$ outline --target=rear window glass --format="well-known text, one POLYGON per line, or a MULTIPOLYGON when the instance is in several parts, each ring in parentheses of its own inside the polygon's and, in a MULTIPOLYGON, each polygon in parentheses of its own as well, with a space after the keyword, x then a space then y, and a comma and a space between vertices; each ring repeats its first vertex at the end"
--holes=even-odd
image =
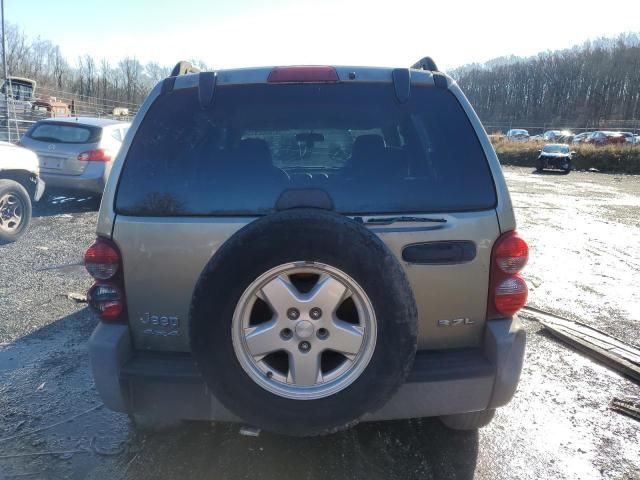
POLYGON ((329 195, 337 211, 347 214, 391 213, 479 210, 495 207, 496 198, 492 177, 483 151, 462 107, 449 91, 434 88, 413 87, 409 103, 399 104, 391 84, 361 84, 309 84, 287 85, 261 84, 217 87, 213 108, 203 110, 198 103, 197 89, 182 89, 160 96, 150 108, 136 134, 126 157, 117 192, 116 209, 121 214, 148 216, 213 215, 258 215, 273 211, 280 195, 288 189, 321 189, 329 195))
POLYGON ((35 140, 53 143, 93 143, 100 140, 100 129, 94 127, 62 123, 45 123, 36 124, 27 135, 30 138, 35 140))

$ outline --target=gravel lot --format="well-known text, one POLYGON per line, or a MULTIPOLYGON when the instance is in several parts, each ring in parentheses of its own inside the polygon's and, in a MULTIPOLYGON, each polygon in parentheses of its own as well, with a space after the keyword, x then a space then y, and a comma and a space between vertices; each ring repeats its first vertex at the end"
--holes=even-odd
MULTIPOLYGON (((613 396, 640 397, 639 386, 548 336, 535 322, 524 321, 528 332, 527 358, 517 396, 507 407, 500 409, 492 425, 477 432, 449 432, 432 419, 365 424, 334 436, 309 439, 294 439, 262 433, 258 438, 240 436, 235 425, 190 423, 172 431, 155 434, 136 434, 126 416, 107 411, 100 403, 89 372, 86 342, 96 322, 83 306, 66 297, 69 292, 84 292, 90 283, 80 263, 84 249, 92 242, 97 206, 96 198, 74 198, 52 194, 36 207, 32 230, 20 243, 0 247, 0 479, 244 478, 271 479, 297 478, 498 479, 545 479, 640 478, 640 423, 608 410, 607 405, 613 396)), ((531 244, 531 260, 525 272, 530 285, 530 305, 572 318, 576 318, 638 345, 640 330, 640 177, 574 172, 567 176, 532 174, 530 169, 505 167, 522 235, 531 244)))

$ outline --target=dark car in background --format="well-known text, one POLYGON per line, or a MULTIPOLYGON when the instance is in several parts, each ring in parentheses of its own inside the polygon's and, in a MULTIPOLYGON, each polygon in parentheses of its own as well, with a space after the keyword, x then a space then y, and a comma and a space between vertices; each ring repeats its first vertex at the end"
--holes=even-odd
POLYGON ((120 148, 125 134, 129 127, 130 123, 109 119, 82 117, 73 117, 69 118, 51 118, 36 122, 22 137, 20 141, 21 145, 35 152, 39 158, 41 175, 48 187, 55 187, 98 194, 102 194, 106 181, 111 170, 112 161, 120 148))
POLYGON ((560 170, 567 174, 571 171, 571 160, 574 152, 570 150, 569 144, 546 144, 539 152, 539 154, 536 165, 536 171, 541 172, 547 169, 560 170))
POLYGON ((595 131, 589 136, 585 142, 590 144, 599 146, 613 144, 622 144, 626 143, 626 139, 624 135, 620 132, 608 131, 595 131))

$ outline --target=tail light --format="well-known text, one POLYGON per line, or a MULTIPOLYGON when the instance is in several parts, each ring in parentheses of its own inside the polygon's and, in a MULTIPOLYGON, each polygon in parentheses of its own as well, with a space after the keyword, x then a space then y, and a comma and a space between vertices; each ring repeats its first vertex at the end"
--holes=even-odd
POLYGON ((80 153, 77 158, 80 161, 89 161, 104 162, 108 162, 112 160, 112 154, 109 150, 105 149, 95 149, 80 153))
POLYGON ((125 308, 126 302, 123 286, 122 258, 117 247, 113 242, 103 238, 98 238, 95 243, 88 248, 85 254, 85 266, 88 272, 96 281, 90 288, 87 294, 88 304, 99 316, 103 321, 113 323, 123 323, 127 321, 125 308))
POLYGON ((99 237, 94 244, 87 249, 84 259, 86 268, 90 275, 97 280, 107 280, 115 276, 118 271, 120 262, 120 255, 116 247, 110 242, 99 237))
POLYGON ((500 236, 494 245, 491 258, 489 296, 488 300, 487 319, 494 319, 513 315, 525 305, 528 294, 528 289, 525 281, 519 274, 526 264, 528 259, 528 245, 514 230, 500 236))
POLYGON ((124 309, 124 297, 121 291, 116 285, 109 283, 95 283, 89 290, 87 296, 87 300, 90 307, 97 312, 101 319, 106 321, 113 322, 118 320, 124 309))

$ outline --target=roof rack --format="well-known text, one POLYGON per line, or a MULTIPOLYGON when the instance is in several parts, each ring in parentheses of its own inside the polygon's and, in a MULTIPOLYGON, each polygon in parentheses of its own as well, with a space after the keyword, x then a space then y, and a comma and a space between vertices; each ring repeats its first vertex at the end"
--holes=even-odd
POLYGON ((421 59, 410 67, 410 68, 414 69, 423 70, 435 71, 439 71, 434 61, 431 57, 427 56, 421 59))
POLYGON ((200 69, 192 65, 192 63, 187 61, 179 61, 174 67, 170 73, 170 77, 174 77, 187 74, 194 73, 199 73, 200 69))

